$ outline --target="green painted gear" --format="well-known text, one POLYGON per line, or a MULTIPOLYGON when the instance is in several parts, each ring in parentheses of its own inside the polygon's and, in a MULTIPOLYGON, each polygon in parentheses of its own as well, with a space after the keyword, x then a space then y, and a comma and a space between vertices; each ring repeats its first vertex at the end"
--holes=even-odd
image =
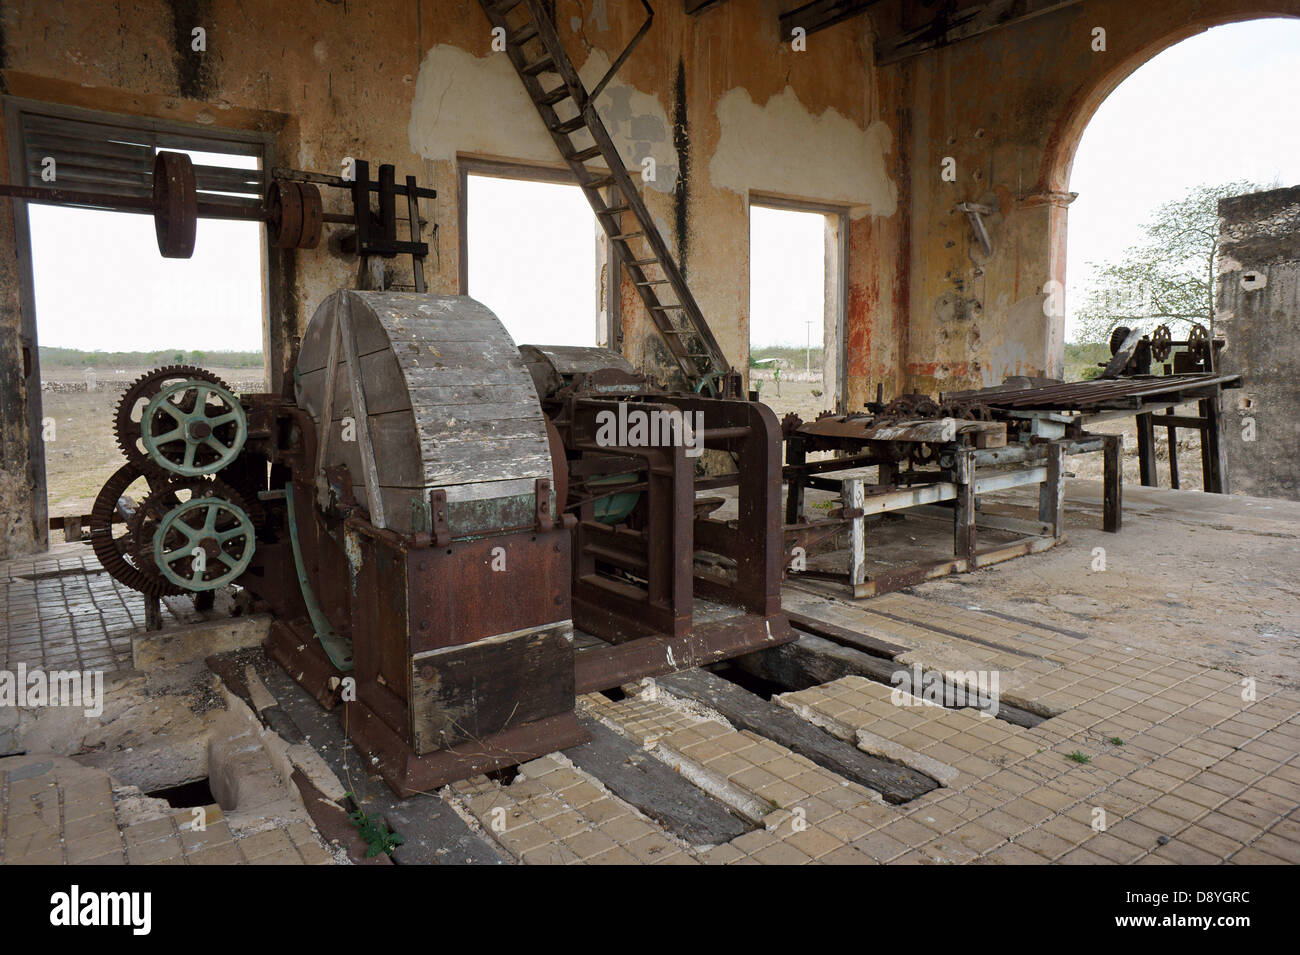
POLYGON ((251 518, 238 504, 215 495, 194 497, 172 509, 160 520, 153 539, 153 560, 160 573, 171 583, 190 591, 216 590, 231 583, 247 569, 255 551, 255 530, 251 518), (203 552, 202 562, 196 560, 199 549, 203 552))
POLYGON ((142 441, 150 460, 168 471, 188 477, 212 474, 229 465, 243 448, 248 432, 247 417, 237 398, 223 386, 200 379, 186 379, 165 386, 148 403, 141 420, 142 441), (211 397, 221 402, 219 409, 209 404, 211 397))

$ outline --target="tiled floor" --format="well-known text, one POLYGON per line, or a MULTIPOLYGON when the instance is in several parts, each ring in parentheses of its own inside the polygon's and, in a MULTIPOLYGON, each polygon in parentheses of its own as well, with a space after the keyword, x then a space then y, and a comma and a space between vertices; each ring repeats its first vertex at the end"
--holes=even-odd
MULTIPOLYGON (((1296 560, 1300 505, 1145 491, 1134 494, 1124 534, 1101 536, 1089 526, 1072 528, 1072 540, 1048 553, 856 604, 786 587, 786 605, 906 648, 895 663, 945 671, 997 671, 1002 701, 1052 716, 1031 729, 964 710, 899 704, 887 686, 854 676, 773 698, 810 722, 866 750, 931 770, 942 786, 897 806, 774 742, 661 692, 615 702, 599 694, 581 698, 580 707, 751 820, 753 829, 721 846, 690 846, 558 753, 527 764, 510 784, 480 776, 437 793, 516 862, 633 864, 972 863, 1300 863, 1300 699, 1292 634, 1300 630, 1296 560), (1109 549, 1110 576, 1085 571, 1094 544, 1109 549)), ((207 837, 185 830, 185 811, 140 824, 117 817, 104 773, 33 755, 0 763, 1 861, 86 861, 93 856, 128 862, 320 861, 321 849, 279 829, 236 840, 214 806, 207 837)), ((84 548, 66 544, 46 558, 0 564, 0 663, 111 669, 130 666, 130 634, 142 621, 142 599, 117 589, 84 548)), ((176 601, 167 612, 190 619, 187 601, 176 601)))
MULTIPOLYGON (((0 669, 16 667, 20 663, 52 669, 115 670, 131 667, 131 634, 144 627, 144 597, 118 584, 100 565, 87 545, 75 543, 55 544, 49 553, 0 563, 0 669)), ((201 618, 188 598, 170 598, 162 603, 165 623, 194 622, 201 618)))
POLYGON ((131 865, 180 864, 331 864, 334 860, 305 823, 274 824, 248 834, 232 832, 217 804, 141 817, 126 811, 127 803, 115 798, 112 781, 107 772, 78 765, 73 760, 45 754, 0 759, 0 865, 46 864, 131 865))

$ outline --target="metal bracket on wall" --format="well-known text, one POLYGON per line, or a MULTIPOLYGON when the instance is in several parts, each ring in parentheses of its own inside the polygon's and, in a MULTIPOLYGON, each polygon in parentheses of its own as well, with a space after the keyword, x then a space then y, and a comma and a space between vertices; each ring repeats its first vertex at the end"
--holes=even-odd
POLYGON ((969 202, 962 202, 957 205, 958 209, 966 215, 971 224, 974 234, 986 256, 992 255, 993 250, 990 239, 983 220, 983 216, 990 215, 995 211, 991 206, 969 202))

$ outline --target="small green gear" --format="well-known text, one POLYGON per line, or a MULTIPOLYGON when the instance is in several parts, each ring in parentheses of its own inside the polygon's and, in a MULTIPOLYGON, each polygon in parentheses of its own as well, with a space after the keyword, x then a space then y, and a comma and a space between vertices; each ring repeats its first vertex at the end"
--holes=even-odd
POLYGON ((142 441, 150 460, 168 471, 188 477, 212 474, 229 465, 243 448, 248 433, 247 416, 237 398, 222 385, 200 379, 186 379, 165 386, 149 401, 141 420, 142 441))
POLYGON ((190 591, 216 590, 231 583, 247 569, 255 550, 255 530, 252 520, 240 505, 214 494, 191 498, 167 512, 158 523, 153 539, 153 561, 159 572, 171 583, 190 591))

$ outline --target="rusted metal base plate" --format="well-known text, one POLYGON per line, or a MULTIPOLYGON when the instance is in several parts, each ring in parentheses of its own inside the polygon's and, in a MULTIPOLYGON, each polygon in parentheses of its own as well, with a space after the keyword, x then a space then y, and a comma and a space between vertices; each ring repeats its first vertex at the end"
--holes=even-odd
POLYGON ((282 666, 286 673, 313 695, 327 709, 332 709, 339 703, 341 680, 346 674, 334 667, 308 625, 299 621, 287 623, 278 620, 273 622, 263 645, 269 656, 282 666))
POLYGON ((619 643, 578 649, 575 656, 576 691, 579 695, 611 688, 645 677, 656 676, 713 663, 739 655, 769 648, 793 641, 797 637, 784 614, 765 615, 738 612, 735 616, 696 624, 690 632, 680 637, 646 636, 619 643))
POLYGON ((345 731, 368 760, 372 771, 378 772, 396 794, 403 798, 435 790, 448 783, 478 774, 519 764, 590 740, 590 735, 580 727, 574 714, 568 713, 533 721, 480 740, 473 740, 420 757, 377 716, 362 703, 344 702, 343 718, 345 731))

